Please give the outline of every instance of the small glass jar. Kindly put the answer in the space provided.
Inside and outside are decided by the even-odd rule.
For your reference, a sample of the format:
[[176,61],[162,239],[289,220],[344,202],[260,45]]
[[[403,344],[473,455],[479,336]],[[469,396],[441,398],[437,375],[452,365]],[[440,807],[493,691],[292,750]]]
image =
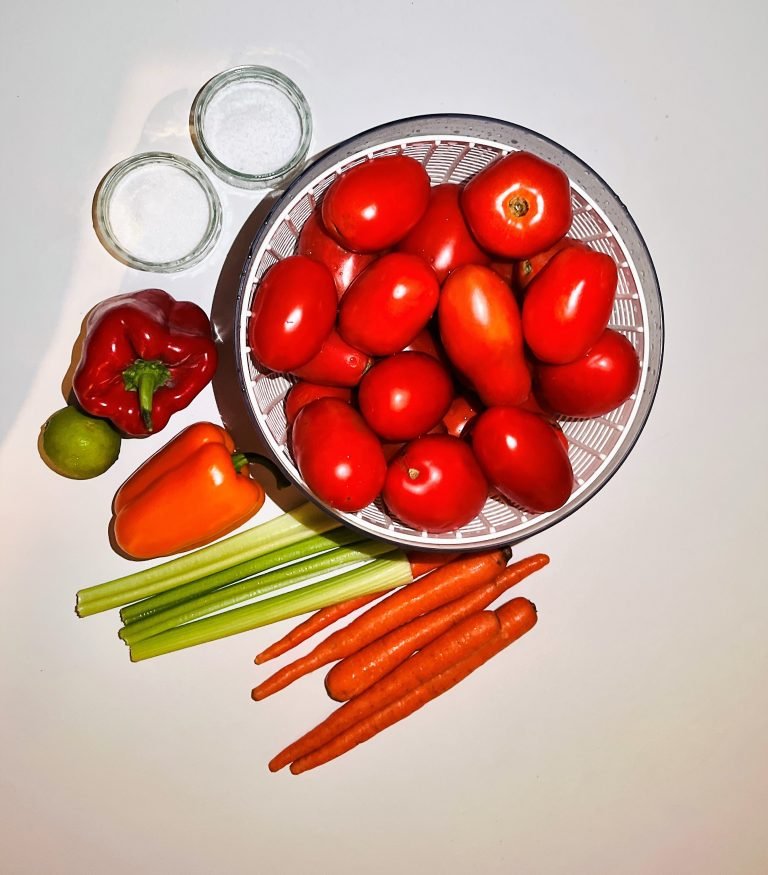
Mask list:
[[312,133],[312,118],[306,99],[295,83],[283,74],[269,67],[252,65],[238,67],[219,73],[207,82],[196,96],[190,111],[190,131],[195,148],[203,161],[218,177],[232,185],[247,189],[256,189],[273,187],[287,178],[301,166],[308,152]]
[[98,237],[107,250],[121,262],[136,269],[163,273],[179,271],[198,263],[213,247],[221,231],[222,221],[221,203],[209,180],[199,168],[180,156],[163,152],[147,152],[130,157],[113,167],[102,180],[95,194],[93,206],[93,223]]

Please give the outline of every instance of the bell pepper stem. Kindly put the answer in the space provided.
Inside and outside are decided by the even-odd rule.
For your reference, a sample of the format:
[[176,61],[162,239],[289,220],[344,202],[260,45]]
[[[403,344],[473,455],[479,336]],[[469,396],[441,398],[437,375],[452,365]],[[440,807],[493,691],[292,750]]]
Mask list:
[[279,467],[270,459],[262,454],[238,452],[232,455],[232,461],[236,471],[239,473],[244,466],[252,464],[260,464],[272,473],[276,481],[278,488],[282,489],[290,486],[290,482]]
[[153,432],[152,414],[154,393],[157,389],[169,383],[171,376],[169,368],[159,360],[149,360],[137,359],[132,365],[123,372],[123,378],[124,386],[127,391],[137,391],[142,420],[148,432]]

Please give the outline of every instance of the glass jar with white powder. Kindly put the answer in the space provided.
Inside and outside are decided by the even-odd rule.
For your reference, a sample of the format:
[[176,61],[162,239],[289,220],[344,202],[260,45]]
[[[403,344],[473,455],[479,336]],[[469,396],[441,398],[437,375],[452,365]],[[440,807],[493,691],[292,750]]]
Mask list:
[[312,118],[306,99],[294,82],[278,71],[268,67],[251,65],[237,67],[218,74],[206,83],[195,98],[190,113],[190,130],[195,147],[205,164],[220,178],[233,185],[243,188],[254,189],[271,187],[284,180],[300,167],[307,154],[312,134]]
[[108,172],[98,187],[93,204],[94,227],[102,243],[111,254],[126,265],[142,270],[165,273],[187,268],[200,261],[214,246],[222,226],[221,203],[209,180],[199,168],[181,156],[163,152],[146,152],[131,157],[119,163]]

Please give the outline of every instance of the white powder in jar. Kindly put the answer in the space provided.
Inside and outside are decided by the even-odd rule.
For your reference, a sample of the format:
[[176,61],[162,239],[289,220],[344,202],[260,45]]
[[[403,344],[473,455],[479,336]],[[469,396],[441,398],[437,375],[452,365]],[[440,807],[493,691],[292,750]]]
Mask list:
[[206,232],[210,217],[210,209],[206,195],[198,182],[181,168],[162,163],[148,163],[134,168],[116,184],[110,199],[109,220],[113,234],[120,246],[139,260],[156,263],[172,262],[185,257],[198,246]]
[[301,139],[301,121],[295,105],[282,91],[268,83],[242,81],[233,83],[214,95],[207,107],[202,124],[204,137],[209,149],[221,163],[238,172],[251,175],[271,174],[284,167],[297,152]]

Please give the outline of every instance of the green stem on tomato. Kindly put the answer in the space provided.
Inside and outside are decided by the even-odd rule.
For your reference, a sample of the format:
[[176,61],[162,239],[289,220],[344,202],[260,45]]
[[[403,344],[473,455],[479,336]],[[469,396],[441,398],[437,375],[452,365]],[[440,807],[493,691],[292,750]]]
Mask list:
[[393,547],[394,557],[375,560],[363,566],[330,578],[244,606],[220,613],[167,631],[141,641],[131,647],[131,660],[135,662],[233,635],[322,608],[352,598],[392,589],[412,581],[410,562],[405,555]]
[[355,547],[339,548],[288,566],[256,576],[184,603],[126,625],[119,631],[119,635],[130,647],[142,640],[241,603],[252,600],[267,593],[313,578],[334,570],[368,561],[380,555],[393,551],[393,546],[383,542],[370,541]]
[[119,610],[121,619],[126,625],[157,614],[168,609],[218,590],[230,584],[317,554],[364,540],[363,535],[343,527],[326,535],[318,535],[256,557],[128,605]]
[[76,613],[82,617],[125,605],[194,580],[279,548],[340,527],[341,523],[313,504],[307,503],[286,514],[167,562],[102,584],[81,589],[77,594]]

